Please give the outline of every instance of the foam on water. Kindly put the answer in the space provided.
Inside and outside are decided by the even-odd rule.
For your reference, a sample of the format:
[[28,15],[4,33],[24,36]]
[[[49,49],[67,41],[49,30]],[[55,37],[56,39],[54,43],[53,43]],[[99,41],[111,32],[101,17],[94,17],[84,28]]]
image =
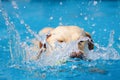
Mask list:
[[[69,43],[69,44],[62,43],[62,45],[58,45],[60,44],[56,42],[56,46],[57,48],[53,51],[51,55],[47,55],[46,52],[43,52],[39,59],[40,60],[34,60],[28,59],[31,57],[37,55],[37,54],[40,50],[41,49],[37,49],[36,51],[29,50],[33,47],[35,47],[36,46],[32,43],[31,39],[25,41],[21,41],[21,37],[18,32],[14,23],[14,22],[11,21],[8,14],[7,13],[3,8],[4,7],[0,6],[1,12],[6,24],[8,33],[9,35],[9,46],[11,57],[11,62],[16,65],[20,65],[22,64],[27,66],[30,65],[29,68],[32,64],[32,66],[49,66],[58,65],[67,61],[69,58],[70,53],[74,50],[76,51],[77,49],[77,41]],[[114,31],[111,31],[108,46],[106,47],[101,47],[99,44],[95,43],[94,43],[96,48],[97,49],[95,49],[91,51],[87,51],[86,57],[89,59],[94,60],[100,60],[98,59],[105,60],[120,60],[120,56],[119,54],[113,46],[114,42]],[[17,18],[20,22],[20,24],[23,24],[28,32],[34,36],[34,38],[45,43],[45,35],[39,35],[35,32],[31,30],[29,25],[25,23],[25,21],[20,17],[18,13],[16,13],[16,20]],[[20,9],[19,8],[15,1],[12,1],[13,8],[16,10]],[[52,17],[49,19],[53,19]],[[87,38],[84,39],[87,40]],[[95,4],[96,6],[96,1]],[[1,1],[0,3],[1,5]],[[49,46],[48,44],[47,46]],[[29,52],[29,56],[28,54]]]

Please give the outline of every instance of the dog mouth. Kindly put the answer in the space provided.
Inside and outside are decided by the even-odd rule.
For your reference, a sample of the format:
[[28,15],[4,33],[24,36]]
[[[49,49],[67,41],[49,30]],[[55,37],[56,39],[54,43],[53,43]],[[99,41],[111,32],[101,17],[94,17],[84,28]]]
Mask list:
[[77,52],[72,52],[70,55],[71,58],[78,58],[83,59],[84,57],[84,52],[83,51],[79,51]]

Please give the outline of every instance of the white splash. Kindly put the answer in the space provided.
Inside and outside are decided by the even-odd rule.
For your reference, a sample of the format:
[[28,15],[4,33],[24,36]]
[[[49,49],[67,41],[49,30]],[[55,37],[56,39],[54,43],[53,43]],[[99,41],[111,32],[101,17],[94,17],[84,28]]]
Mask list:
[[114,31],[111,31],[108,45],[107,47],[101,47],[99,44],[95,43],[95,46],[98,48],[94,50],[89,52],[87,56],[88,59],[95,60],[101,59],[104,60],[119,60],[120,58],[120,56],[116,49],[113,48],[114,40]]
[[[9,46],[12,62],[16,64],[20,64],[26,62],[24,63],[33,64],[39,66],[45,66],[52,65],[50,66],[57,65],[58,65],[65,62],[65,61],[70,58],[69,57],[70,53],[74,50],[76,51],[77,47],[76,49],[76,42],[72,42],[68,44],[64,44],[64,43],[61,45],[60,46],[57,42],[56,44],[57,48],[52,52],[52,55],[50,55],[46,56],[46,52],[45,52],[41,55],[39,60],[35,61],[30,61],[29,57],[33,56],[37,54],[39,50],[35,51],[31,51],[30,48],[34,46],[32,42],[31,44],[31,40],[27,39],[29,40],[22,42],[20,38],[20,36],[18,32],[15,27],[14,22],[10,21],[9,17],[7,13],[3,8],[0,8],[0,9],[2,13],[2,15],[5,20],[6,24],[8,27],[9,36],[10,38],[9,42],[10,48]],[[101,59],[104,60],[116,60],[120,59],[120,56],[118,52],[113,48],[114,40],[114,31],[111,31],[108,45],[107,47],[101,47],[99,44],[95,43],[96,49],[88,52],[87,57],[88,59],[95,60]],[[43,34],[43,36],[40,36],[30,29],[30,26],[24,22],[25,21],[20,19],[20,23],[23,24],[30,34],[33,34],[35,38],[36,39],[40,41],[41,41],[45,42],[45,38]],[[13,0],[12,3],[14,9],[18,9],[18,6],[17,5]],[[17,14],[16,18],[20,18],[21,17]],[[85,17],[84,20],[88,20],[88,17]],[[50,20],[54,19],[53,18],[51,15]],[[27,52],[31,53],[30,54],[28,57]],[[94,2],[94,5],[98,4],[96,3],[98,2]],[[95,31],[93,31],[92,34],[95,34]],[[73,66],[73,69],[77,67]],[[79,14],[82,15],[82,14],[83,13]],[[61,2],[60,4],[62,4]]]

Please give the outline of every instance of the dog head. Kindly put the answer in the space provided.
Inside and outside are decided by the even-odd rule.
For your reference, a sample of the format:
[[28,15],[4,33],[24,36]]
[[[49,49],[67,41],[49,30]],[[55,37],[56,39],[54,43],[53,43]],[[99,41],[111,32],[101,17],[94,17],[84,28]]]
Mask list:
[[[53,30],[54,29],[44,29],[43,33],[44,32],[47,30],[48,33],[50,30],[50,34],[46,34],[46,42],[48,43],[49,47],[46,45],[46,43],[39,42],[39,46],[40,50],[42,47],[44,50],[49,49],[54,50],[56,47],[55,43],[58,42],[60,44],[64,43],[68,43],[72,41],[77,41],[78,39],[78,44],[77,42],[78,46],[78,50],[79,48],[78,52],[73,51],[70,56],[71,57],[81,57],[82,54],[83,56],[87,47],[88,50],[92,50],[94,47],[93,41],[89,33],[85,32],[85,31],[78,28],[79,27],[75,28],[77,27],[73,27],[72,28],[71,30],[69,26],[69,31],[68,28],[64,27],[59,27]],[[74,28],[74,30],[72,29]],[[87,39],[84,39],[85,38]]]
[[94,48],[93,40],[92,39],[89,33],[85,32],[85,36],[80,36],[79,40],[78,41],[78,47],[79,51],[77,52],[71,52],[73,53],[69,56],[73,58],[76,57],[83,58],[85,55],[86,51],[91,50]]

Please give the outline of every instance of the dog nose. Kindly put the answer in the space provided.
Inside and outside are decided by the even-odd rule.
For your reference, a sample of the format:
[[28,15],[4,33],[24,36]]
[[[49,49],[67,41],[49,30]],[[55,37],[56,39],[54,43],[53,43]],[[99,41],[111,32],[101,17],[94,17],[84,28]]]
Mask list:
[[77,52],[72,52],[70,55],[71,58],[78,58],[83,59],[84,55],[85,54],[81,51]]

